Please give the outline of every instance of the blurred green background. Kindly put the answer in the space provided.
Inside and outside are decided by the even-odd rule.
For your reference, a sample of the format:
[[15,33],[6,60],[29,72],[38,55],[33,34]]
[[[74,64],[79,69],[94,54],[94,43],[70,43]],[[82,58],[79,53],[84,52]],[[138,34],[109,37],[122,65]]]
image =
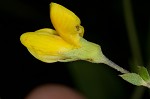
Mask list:
[[79,61],[64,63],[59,63],[47,64],[40,61],[34,58],[26,49],[20,42],[20,35],[25,32],[37,30],[43,28],[53,28],[49,16],[49,3],[54,2],[58,3],[66,7],[72,11],[81,19],[81,23],[85,29],[85,33],[84,38],[90,41],[101,45],[103,53],[111,60],[119,65],[124,68],[131,71],[136,71],[136,66],[141,65],[147,67],[150,71],[150,11],[149,13],[150,5],[150,1],[148,0],[82,0],[0,0],[0,14],[1,44],[1,58],[0,75],[1,79],[0,84],[0,97],[3,99],[23,99],[31,90],[37,86],[48,83],[56,83],[65,85],[70,87],[80,92],[85,95],[89,99],[150,99],[150,89],[142,87],[137,87],[125,81],[117,75],[121,74],[106,65],[102,64],[95,64],[83,61]]

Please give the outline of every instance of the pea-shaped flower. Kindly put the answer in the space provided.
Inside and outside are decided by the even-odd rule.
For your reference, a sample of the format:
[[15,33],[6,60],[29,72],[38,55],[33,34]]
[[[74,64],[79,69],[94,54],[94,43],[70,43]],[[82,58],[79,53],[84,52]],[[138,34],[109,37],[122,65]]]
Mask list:
[[125,80],[135,85],[140,86],[145,86],[149,88],[150,88],[150,77],[146,69],[147,68],[142,67],[140,73],[143,73],[140,75],[135,73],[131,73],[116,64],[103,55],[100,46],[94,43],[88,41],[83,38],[84,30],[84,28],[80,25],[81,23],[80,19],[71,11],[64,7],[56,3],[51,2],[50,7],[50,18],[55,30],[48,28],[41,29],[34,32],[27,32],[21,35],[20,39],[22,44],[23,44],[34,57],[44,62],[49,63],[58,62],[56,61],[62,62],[66,62],[78,60],[84,60],[95,63],[103,63],[125,74],[119,76],[121,77]]
[[27,32],[21,35],[20,39],[22,44],[23,44],[34,57],[44,62],[49,63],[60,61],[61,62],[66,62],[78,60],[84,60],[96,63],[99,63],[104,61],[104,55],[102,54],[100,46],[91,42],[88,41],[83,38],[84,30],[85,29],[81,26],[81,22],[80,20],[73,12],[59,4],[55,3],[51,3],[50,6],[50,18],[55,30],[48,28],[41,29],[34,32]]

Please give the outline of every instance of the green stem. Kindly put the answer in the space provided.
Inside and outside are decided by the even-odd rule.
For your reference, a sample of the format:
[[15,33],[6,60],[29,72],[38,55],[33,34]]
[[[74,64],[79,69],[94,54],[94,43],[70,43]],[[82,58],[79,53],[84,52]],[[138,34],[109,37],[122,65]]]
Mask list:
[[118,71],[122,73],[128,73],[130,72],[126,70],[113,62],[106,57],[105,56],[104,61],[103,63]]
[[[123,0],[123,7],[125,19],[127,30],[128,35],[131,49],[133,61],[135,66],[134,66],[133,70],[135,70],[137,65],[141,65],[143,64],[142,57],[140,49],[138,40],[137,36],[137,32],[135,27],[133,15],[132,11],[131,0]],[[145,88],[141,87],[136,87],[136,88],[131,98],[132,99],[141,99],[142,96],[144,92]]]
[[134,22],[135,24],[132,11],[131,0],[123,0],[123,7],[126,25],[128,35],[131,49],[132,54],[135,65],[142,65],[142,63],[143,65],[141,52],[138,40],[137,32]]
[[148,30],[147,43],[147,57],[148,55],[147,59],[149,60],[147,60],[148,64],[147,62],[148,68],[149,73],[150,71],[150,45],[149,47],[150,43],[150,17],[149,19],[149,25]]

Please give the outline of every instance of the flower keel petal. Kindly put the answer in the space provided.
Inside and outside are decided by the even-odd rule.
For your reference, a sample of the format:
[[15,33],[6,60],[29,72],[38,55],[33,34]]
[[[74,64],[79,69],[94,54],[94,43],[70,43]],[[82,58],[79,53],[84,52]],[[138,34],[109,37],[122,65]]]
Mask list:
[[21,42],[29,51],[33,56],[45,62],[54,62],[59,60],[63,60],[65,57],[62,56],[62,53],[64,53],[74,48],[73,47],[73,46],[64,41],[62,38],[57,35],[53,35],[52,33],[44,32],[46,30],[42,31],[44,30],[38,30],[40,31],[33,32],[29,32],[22,34],[20,38]]

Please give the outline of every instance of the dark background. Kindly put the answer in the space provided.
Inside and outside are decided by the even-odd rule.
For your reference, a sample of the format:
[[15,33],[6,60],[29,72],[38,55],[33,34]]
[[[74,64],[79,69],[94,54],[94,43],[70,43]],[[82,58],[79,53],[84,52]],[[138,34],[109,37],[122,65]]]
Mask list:
[[[55,2],[60,4],[66,7],[72,11],[81,19],[81,23],[85,29],[85,33],[84,38],[97,44],[101,45],[103,53],[110,59],[121,66],[128,70],[131,69],[130,65],[132,58],[132,54],[126,28],[123,12],[122,4],[122,0],[0,0],[0,29],[1,37],[0,41],[1,47],[1,55],[0,78],[0,95],[2,99],[23,99],[29,92],[31,90],[37,86],[47,83],[56,83],[65,85],[73,88],[85,94],[90,99],[131,99],[135,92],[135,86],[130,84],[118,77],[119,73],[107,66],[106,65],[94,64],[88,62],[80,61],[73,62],[67,63],[57,63],[47,64],[40,61],[34,58],[20,42],[20,35],[24,33],[24,32],[33,31],[43,28],[53,28],[49,16],[49,6],[50,2]],[[147,37],[150,38],[149,36],[148,27],[150,27],[150,16],[149,7],[150,3],[149,0],[132,0],[133,13],[137,31],[138,29],[138,34],[142,56],[143,57],[144,65],[147,65],[149,56],[147,49],[148,43]],[[142,90],[142,94],[140,99],[150,99],[148,89],[142,87],[137,90]],[[75,67],[78,74],[72,71],[71,65]],[[86,82],[86,80],[90,81],[88,82],[87,86],[82,82]],[[75,78],[80,78],[80,81],[75,81]],[[92,88],[94,89],[96,93],[92,93]],[[92,77],[83,78],[81,77],[91,76]],[[93,81],[92,76],[96,77]],[[92,72],[87,70],[93,70]],[[96,90],[93,88],[97,88]]]

